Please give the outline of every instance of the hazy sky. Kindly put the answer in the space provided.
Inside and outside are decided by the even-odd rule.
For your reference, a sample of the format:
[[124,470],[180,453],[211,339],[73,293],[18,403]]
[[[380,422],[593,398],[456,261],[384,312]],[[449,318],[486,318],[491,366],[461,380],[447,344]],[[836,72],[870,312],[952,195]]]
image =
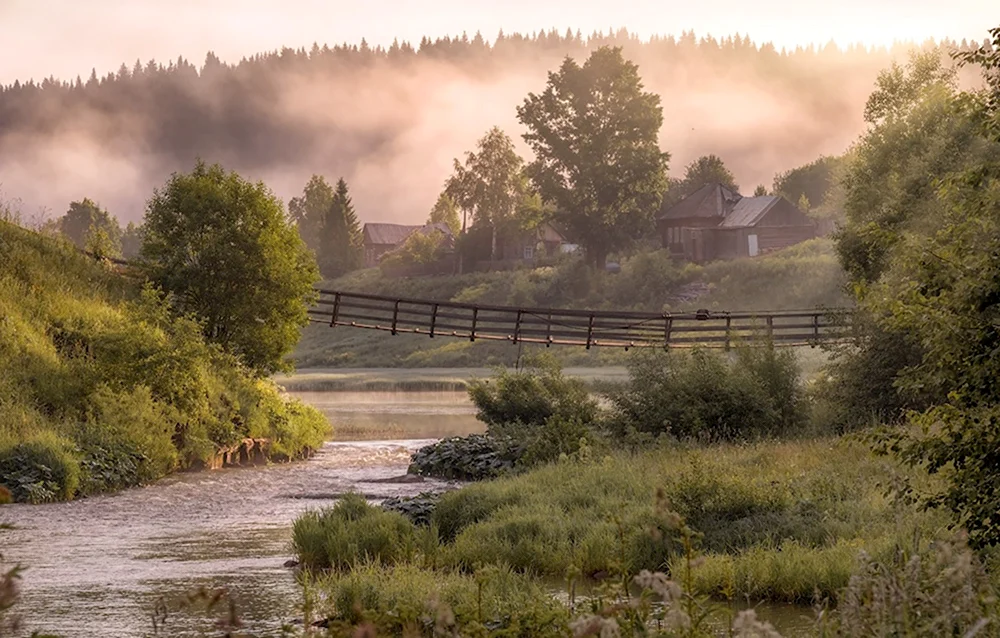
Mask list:
[[500,28],[508,32],[569,27],[587,32],[625,27],[645,38],[654,33],[676,33],[688,29],[719,36],[739,32],[780,47],[817,42],[888,44],[895,40],[919,40],[942,37],[984,39],[987,27],[1000,25],[1000,0],[593,0],[149,0],[0,0],[0,84],[52,75],[62,79],[88,75],[93,67],[101,74],[116,70],[122,62],[175,59],[179,54],[200,66],[208,49],[229,62],[262,51],[320,43],[357,42],[364,36],[371,44],[390,44],[394,38],[418,43],[421,37],[481,32],[491,41]]

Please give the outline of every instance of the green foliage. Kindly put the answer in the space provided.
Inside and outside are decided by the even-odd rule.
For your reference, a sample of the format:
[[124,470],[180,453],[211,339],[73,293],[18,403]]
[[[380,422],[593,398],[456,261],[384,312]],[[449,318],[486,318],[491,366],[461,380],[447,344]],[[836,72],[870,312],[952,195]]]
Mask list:
[[72,499],[80,483],[80,465],[69,441],[50,433],[43,433],[9,447],[0,447],[0,483],[9,489],[15,500],[37,503]]
[[671,187],[668,195],[669,203],[675,203],[688,196],[707,184],[719,183],[735,192],[739,192],[739,188],[732,173],[725,165],[722,159],[714,154],[702,156],[692,162],[685,167],[684,177]]
[[306,304],[313,295],[312,286],[317,279],[316,264],[295,231],[286,221],[281,204],[262,183],[252,184],[218,165],[208,166],[200,160],[190,174],[177,173],[148,201],[142,256],[149,278],[171,296],[179,312],[196,314],[209,341],[220,344],[261,376],[288,367],[282,360],[298,340],[301,328],[307,323]]
[[838,233],[838,252],[845,269],[856,282],[876,281],[885,269],[890,251],[906,231],[931,232],[938,227],[944,212],[936,194],[938,180],[950,172],[959,171],[983,159],[1000,155],[1000,145],[988,142],[980,136],[976,120],[960,111],[954,71],[943,67],[937,53],[915,55],[905,69],[895,64],[880,74],[876,89],[869,98],[865,113],[869,129],[852,150],[843,176],[846,222]]
[[517,370],[497,369],[493,380],[473,380],[469,386],[469,396],[478,409],[477,418],[490,428],[517,423],[528,426],[541,426],[554,416],[589,423],[593,422],[597,414],[597,405],[585,386],[580,380],[565,377],[557,363],[550,358],[538,358],[528,362],[525,367]]
[[394,268],[432,264],[443,258],[445,245],[443,233],[429,228],[427,232],[417,231],[410,234],[401,246],[384,255],[379,262],[381,272],[390,273]]
[[[904,483],[899,490],[926,506],[950,509],[955,521],[968,530],[970,543],[976,550],[1000,543],[1000,523],[995,515],[1000,499],[997,448],[1000,421],[997,417],[998,338],[996,327],[1000,274],[1000,215],[1000,169],[998,163],[999,136],[989,138],[991,127],[983,125],[990,115],[989,89],[983,92],[949,99],[962,105],[962,111],[951,109],[941,128],[948,136],[931,147],[954,150],[948,161],[923,164],[925,187],[908,190],[906,196],[914,199],[906,233],[897,233],[878,255],[878,278],[856,286],[862,303],[884,332],[903,334],[913,344],[905,367],[896,373],[894,385],[911,396],[926,397],[924,412],[911,415],[912,428],[892,430],[873,437],[878,451],[896,455],[905,462],[943,477],[931,490]],[[889,75],[896,92],[884,91],[873,96],[872,109],[877,122],[900,122],[909,125],[902,132],[922,139],[928,132],[908,119],[922,111],[924,102],[913,103],[913,95],[924,96],[926,83],[920,78],[934,73],[934,66],[915,64],[907,76],[897,69]],[[984,64],[988,88],[990,76],[1000,64],[1000,52],[994,51]],[[905,170],[909,157],[897,157],[889,163],[891,171]]]
[[824,156],[807,164],[776,175],[773,182],[773,194],[781,195],[792,202],[798,203],[803,197],[808,204],[802,211],[807,212],[814,210],[823,210],[835,187],[844,159],[840,157],[828,157]]
[[71,203],[69,208],[65,215],[58,220],[59,230],[78,247],[88,250],[98,249],[98,254],[117,257],[121,254],[122,232],[117,220],[93,201],[86,198],[81,201]]
[[836,615],[832,617],[832,635],[868,638],[887,636],[999,636],[997,595],[982,564],[961,540],[937,542],[926,552],[898,556],[892,561],[878,561],[864,554],[848,585],[839,596]]
[[[249,438],[268,440],[267,454],[274,459],[298,457],[320,446],[330,426],[318,411],[281,396],[273,382],[255,378],[217,346],[207,343],[197,322],[175,316],[165,296],[149,285],[141,289],[63,243],[0,223],[0,347],[0,454],[22,458],[18,444],[46,445],[50,456],[65,452],[57,461],[40,463],[50,470],[28,470],[16,463],[0,472],[0,483],[41,484],[46,492],[15,490],[17,499],[67,498],[75,492],[86,495],[150,482],[173,470],[211,462],[219,450]],[[68,491],[60,476],[73,483]]]
[[439,196],[428,217],[427,224],[433,224],[440,223],[446,225],[449,229],[454,237],[458,237],[462,229],[461,221],[458,214],[458,206],[452,197],[446,192],[442,192]]
[[831,347],[832,357],[811,391],[817,405],[817,418],[822,429],[829,431],[844,432],[881,424],[900,424],[910,410],[921,410],[929,406],[934,398],[929,389],[901,388],[898,382],[900,373],[920,363],[922,356],[921,348],[911,335],[904,331],[889,329],[860,310],[852,318],[853,339],[848,343]]
[[[637,66],[625,59],[620,48],[602,47],[592,53],[582,66],[567,56],[558,71],[551,73],[544,93],[530,95],[518,109],[518,119],[529,131],[523,136],[537,157],[529,168],[529,173],[542,197],[556,206],[557,215],[584,247],[589,261],[601,271],[610,252],[628,247],[652,228],[653,215],[660,205],[666,186],[667,155],[659,149],[657,138],[663,119],[659,96],[644,91]],[[614,158],[615,170],[608,170],[609,158]]]
[[142,226],[129,221],[123,232],[121,242],[121,256],[128,261],[138,257],[141,250],[142,240]]
[[301,564],[310,569],[330,569],[345,571],[369,562],[384,565],[393,565],[413,558],[417,549],[417,530],[407,518],[398,513],[385,511],[369,504],[358,494],[348,494],[333,507],[319,512],[308,512],[296,520],[293,527],[293,544]]
[[291,198],[288,203],[288,214],[290,219],[296,226],[302,239],[308,248],[318,253],[320,246],[320,238],[327,214],[333,202],[334,192],[332,188],[323,176],[313,174],[304,188],[301,196]]
[[358,268],[362,265],[362,233],[345,180],[340,178],[323,217],[323,222],[319,232],[317,256],[321,272],[324,278],[335,278]]
[[454,172],[447,182],[445,193],[464,211],[472,216],[472,226],[490,228],[491,237],[490,260],[495,259],[497,250],[497,237],[500,230],[510,226],[519,227],[519,213],[531,194],[524,173],[524,162],[514,148],[513,140],[498,127],[493,127],[477,143],[477,152],[467,152],[464,165],[458,159],[454,159]]
[[455,635],[467,636],[562,637],[568,635],[569,610],[537,582],[506,568],[485,569],[472,575],[422,569],[415,564],[389,566],[363,565],[346,574],[334,574],[317,584],[328,602],[325,611],[329,635],[355,635],[359,626],[375,635],[426,636]]
[[616,438],[630,440],[635,434],[651,437],[665,436],[679,439],[730,440],[789,434],[801,431],[806,418],[807,405],[799,381],[799,373],[794,354],[786,350],[749,346],[737,348],[736,359],[731,364],[714,352],[697,349],[686,355],[674,351],[637,353],[629,362],[630,380],[625,386],[610,390],[608,395],[615,412],[608,425]]

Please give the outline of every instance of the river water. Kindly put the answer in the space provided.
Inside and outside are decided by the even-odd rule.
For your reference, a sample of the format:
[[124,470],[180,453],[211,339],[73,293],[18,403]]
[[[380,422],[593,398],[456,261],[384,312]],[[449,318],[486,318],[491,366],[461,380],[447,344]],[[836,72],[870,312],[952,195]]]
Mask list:
[[159,636],[203,636],[216,617],[174,611],[185,595],[199,588],[227,588],[239,605],[247,635],[279,635],[281,624],[300,617],[301,594],[292,570],[282,566],[290,557],[291,522],[304,511],[332,504],[340,494],[354,490],[374,500],[449,487],[435,480],[416,484],[388,484],[375,481],[404,474],[412,451],[438,437],[482,431],[464,392],[410,393],[339,393],[300,394],[330,417],[338,434],[311,459],[297,463],[174,475],[149,486],[112,495],[40,506],[16,505],[0,507],[0,523],[13,524],[14,530],[0,531],[0,547],[5,563],[24,565],[21,602],[16,606],[26,629],[47,631],[66,636],[153,636],[153,613],[161,602],[169,611]]

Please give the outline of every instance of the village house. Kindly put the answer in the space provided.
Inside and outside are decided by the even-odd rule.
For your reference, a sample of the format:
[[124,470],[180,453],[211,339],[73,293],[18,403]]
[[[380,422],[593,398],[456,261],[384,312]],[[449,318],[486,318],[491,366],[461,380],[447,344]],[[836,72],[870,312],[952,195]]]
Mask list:
[[553,223],[543,223],[532,229],[517,231],[511,230],[503,231],[498,234],[495,259],[491,262],[489,258],[490,247],[484,233],[482,244],[476,251],[478,256],[475,266],[476,270],[497,270],[540,265],[555,259],[568,245],[564,236]]
[[424,232],[439,231],[445,234],[446,238],[447,248],[454,249],[454,238],[448,226],[442,223],[422,225],[408,225],[385,223],[365,223],[362,230],[365,267],[376,267],[383,255],[401,246],[409,236],[415,232]]
[[745,197],[721,184],[716,183],[705,185],[679,202],[664,209],[657,219],[662,245],[679,258],[694,262],[750,257],[787,247],[818,236],[817,224],[793,204],[781,196],[765,196]]

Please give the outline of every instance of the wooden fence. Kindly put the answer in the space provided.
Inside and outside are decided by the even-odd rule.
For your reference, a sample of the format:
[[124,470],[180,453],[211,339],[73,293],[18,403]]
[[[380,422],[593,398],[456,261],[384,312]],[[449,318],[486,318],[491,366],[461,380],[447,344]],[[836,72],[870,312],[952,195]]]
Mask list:
[[454,303],[324,290],[319,290],[319,300],[309,311],[310,321],[328,325],[381,330],[396,334],[417,334],[431,337],[450,337],[532,344],[619,347],[689,347],[697,345],[728,348],[740,342],[768,342],[778,345],[815,345],[821,342],[840,341],[850,336],[851,310],[843,309],[767,312],[723,312],[702,310],[684,313],[663,313],[525,308]]

